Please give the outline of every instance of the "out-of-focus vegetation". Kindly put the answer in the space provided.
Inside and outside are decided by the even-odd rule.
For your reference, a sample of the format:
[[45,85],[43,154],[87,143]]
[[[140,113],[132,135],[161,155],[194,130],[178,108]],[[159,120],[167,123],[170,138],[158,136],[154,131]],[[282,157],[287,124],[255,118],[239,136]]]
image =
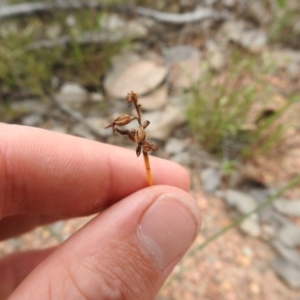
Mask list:
[[[253,108],[258,102],[263,105],[272,102],[272,95],[274,91],[271,84],[264,80],[266,76],[276,76],[275,62],[269,59],[268,50],[261,54],[250,54],[246,51],[240,50],[234,50],[226,69],[220,74],[216,74],[205,62],[202,67],[202,75],[200,81],[196,83],[187,95],[189,126],[206,150],[215,154],[227,161],[252,157],[267,153],[278,148],[291,124],[280,121],[288,108],[300,98],[299,93],[292,93],[285,91],[286,96],[284,104],[275,111],[266,111],[259,115],[255,115]],[[300,11],[293,9],[289,9],[288,1],[282,0],[267,1],[272,21],[265,28],[271,45],[277,44],[296,49],[300,47],[300,31],[295,25],[299,20]]]
[[288,124],[283,124],[278,121],[289,106],[297,100],[296,95],[290,95],[286,101],[276,110],[263,109],[259,112],[255,111],[255,106],[268,107],[268,103],[272,102],[272,88],[270,84],[264,80],[264,76],[273,70],[272,65],[263,55],[259,60],[256,55],[245,54],[238,51],[233,54],[231,61],[225,70],[221,74],[217,75],[210,69],[208,64],[204,64],[202,70],[202,75],[200,81],[193,85],[192,89],[187,95],[187,99],[188,107],[187,111],[190,128],[208,151],[213,153],[226,160],[247,158],[248,157],[263,154],[273,149],[282,140],[284,131],[288,128]]
[[[105,33],[105,19],[108,13],[102,6],[101,10],[91,9],[85,9],[69,11],[59,10],[51,12],[22,16],[2,20],[0,30],[0,78],[2,102],[13,91],[16,96],[20,95],[43,96],[45,87],[57,87],[62,82],[70,80],[79,82],[86,87],[92,90],[101,88],[101,81],[109,66],[111,58],[123,49],[132,46],[130,39],[123,39],[112,42],[108,37],[115,33],[109,32]],[[263,120],[252,120],[252,126],[248,127],[253,105],[258,99],[263,102],[269,100],[271,96],[271,86],[264,81],[264,76],[274,72],[273,65],[266,59],[267,53],[260,56],[237,50],[232,56],[225,70],[220,74],[215,74],[206,63],[203,63],[201,79],[192,88],[187,97],[189,126],[207,150],[224,158],[233,157],[247,157],[267,152],[276,146],[281,140],[285,126],[276,122],[285,110],[295,99],[294,95],[288,95],[285,106],[269,115],[265,116]],[[300,33],[294,25],[300,12],[289,8],[288,1],[284,0],[266,1],[272,21],[266,25],[270,43],[286,43],[290,46],[300,40]],[[152,2],[147,0],[139,0],[132,4],[172,12],[175,4],[173,0]],[[81,34],[94,31],[102,32],[108,36],[105,42],[97,43],[78,43]],[[52,41],[62,37],[68,37],[69,41],[50,48],[32,47],[33,43],[40,40]],[[105,1],[105,4],[113,3],[124,4],[124,1]],[[24,3],[19,0],[9,0],[10,4]]]
[[[93,9],[68,12],[57,10],[55,12],[44,14],[44,13],[27,16],[19,16],[1,21],[0,38],[0,72],[1,94],[4,96],[12,91],[21,95],[28,94],[38,96],[43,95],[43,90],[45,86],[50,86],[56,84],[51,81],[54,76],[64,81],[71,80],[76,80],[80,82],[84,85],[86,84],[95,88],[99,85],[103,75],[109,65],[111,57],[129,45],[129,40],[125,39],[111,42],[108,36],[114,33],[104,31],[102,19],[106,16],[105,10],[98,11]],[[78,43],[79,37],[86,33],[95,31],[101,32],[107,36],[107,41],[102,43]],[[31,47],[36,41],[43,40],[52,41],[61,37],[69,37],[69,42],[49,48],[41,47]],[[11,3],[18,3],[21,1],[11,1]]]

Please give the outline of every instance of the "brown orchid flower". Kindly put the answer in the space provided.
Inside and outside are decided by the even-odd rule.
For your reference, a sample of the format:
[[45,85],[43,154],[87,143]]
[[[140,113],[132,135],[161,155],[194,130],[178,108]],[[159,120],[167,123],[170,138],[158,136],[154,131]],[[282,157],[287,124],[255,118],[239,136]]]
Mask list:
[[[151,186],[153,183],[151,172],[149,159],[148,152],[153,151],[157,151],[158,147],[154,145],[154,143],[146,140],[146,133],[145,128],[151,123],[147,120],[142,123],[141,117],[141,113],[140,109],[141,105],[138,102],[138,95],[132,91],[127,94],[126,103],[133,103],[135,107],[137,113],[137,117],[126,114],[122,114],[117,117],[112,123],[104,128],[112,128],[113,133],[116,132],[122,135],[127,135],[129,139],[137,144],[136,150],[137,158],[142,152],[143,154],[144,160],[147,177],[148,184]],[[139,125],[137,129],[132,129],[128,130],[119,128],[114,126],[123,126],[128,124],[132,122],[133,120],[137,120]]]

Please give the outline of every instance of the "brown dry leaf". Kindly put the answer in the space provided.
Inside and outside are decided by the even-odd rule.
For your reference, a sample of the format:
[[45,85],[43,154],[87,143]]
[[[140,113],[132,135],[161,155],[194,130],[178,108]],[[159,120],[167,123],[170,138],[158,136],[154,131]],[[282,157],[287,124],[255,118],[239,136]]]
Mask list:
[[142,106],[141,109],[146,110],[154,110],[159,109],[165,106],[166,102],[167,102],[168,90],[167,86],[164,84],[151,93],[147,95],[143,96],[139,98],[139,101]]
[[163,81],[166,76],[168,71],[167,68],[149,60],[142,60],[129,65],[120,72],[111,72],[106,78],[104,84],[105,89],[109,96],[116,98],[122,98],[126,95],[128,91],[133,90],[138,94],[142,95],[149,92],[155,88]]

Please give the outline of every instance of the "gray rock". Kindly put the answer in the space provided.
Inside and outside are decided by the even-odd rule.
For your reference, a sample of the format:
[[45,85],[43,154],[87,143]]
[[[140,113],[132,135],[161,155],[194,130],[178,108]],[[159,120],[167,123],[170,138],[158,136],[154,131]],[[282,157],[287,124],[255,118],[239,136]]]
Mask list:
[[170,69],[168,80],[169,83],[177,88],[189,90],[192,86],[192,85],[197,83],[199,79],[201,74],[200,61],[201,55],[200,51],[196,47],[185,45],[180,45],[169,48],[163,49],[163,54],[166,62]]
[[201,178],[203,186],[204,191],[208,192],[212,192],[218,188],[220,186],[221,182],[221,172],[219,169],[213,168],[205,168],[201,173]]
[[90,93],[90,97],[91,101],[96,102],[102,102],[104,98],[103,94],[96,92],[92,92],[94,93]]
[[300,65],[295,64],[291,63],[289,64],[288,64],[286,69],[288,74],[291,79],[298,79],[300,75]]
[[282,257],[288,262],[300,270],[300,253],[298,253],[295,249],[287,247],[277,240],[273,240],[271,244],[273,247],[280,255]]
[[270,224],[275,227],[277,231],[283,227],[291,223],[288,219],[275,211],[272,207],[268,206],[258,212],[261,222],[268,224]]
[[300,200],[292,200],[278,199],[273,202],[274,209],[275,208],[278,212],[291,216],[300,217]]
[[286,223],[278,232],[277,238],[285,245],[289,247],[293,247],[300,246],[300,227],[297,226],[290,222],[288,223]]
[[289,49],[282,49],[278,50],[279,49],[270,51],[266,57],[267,60],[272,63],[272,65],[276,67],[277,68],[284,68],[288,74],[291,79],[293,79],[298,80],[298,79],[300,75],[300,55],[299,51],[297,51]]
[[268,241],[272,240],[277,236],[277,232],[275,226],[273,226],[268,224],[264,224],[262,225],[261,226],[261,236],[263,240]]
[[180,152],[182,153],[178,153],[170,158],[170,160],[183,165],[190,165],[191,163],[191,158],[189,153],[187,152]]
[[264,31],[256,29],[248,29],[248,24],[243,21],[238,21],[232,20],[225,23],[223,27],[222,34],[230,41],[232,41],[244,47],[253,52],[256,52],[261,50],[266,46],[267,42],[267,35]]
[[121,17],[115,14],[104,14],[100,19],[99,24],[101,29],[110,32],[114,32],[123,29],[125,25],[125,20]]
[[272,267],[276,274],[282,278],[290,287],[295,289],[300,288],[300,270],[296,268],[292,265],[280,257],[277,257],[272,263]]
[[198,49],[195,47],[188,45],[179,45],[172,47],[163,49],[162,53],[164,57],[166,62],[169,63],[180,62],[192,59],[199,59],[201,55]]
[[260,226],[258,222],[258,216],[257,214],[253,214],[248,218],[243,221],[239,226],[242,231],[253,237],[259,237],[261,234],[261,230]]
[[239,191],[229,189],[224,192],[223,199],[231,206],[237,209],[239,212],[244,214],[249,212],[255,208],[256,207],[256,203],[254,199],[248,195]]
[[165,146],[165,151],[170,154],[176,154],[181,152],[187,148],[187,144],[184,140],[175,138],[170,138],[167,142]]
[[[268,199],[273,193],[270,189],[261,187],[260,188],[254,187],[249,187],[251,188],[246,188],[246,191],[248,195],[252,197],[255,201],[257,205],[262,203]],[[273,214],[277,214],[274,210],[271,205],[268,205],[259,210],[258,214],[261,221],[268,224],[271,224],[276,227],[275,224],[275,220],[273,220]]]
[[234,0],[224,0],[222,1],[225,6],[230,7],[234,7],[232,6],[236,5],[236,1]]
[[154,139],[166,141],[168,139],[174,130],[178,127],[182,125],[186,122],[186,117],[183,111],[176,107],[168,106],[161,112],[146,113],[142,116],[144,120],[149,120],[151,124],[147,129],[147,137]]
[[34,114],[31,114],[27,115],[22,118],[22,124],[28,126],[34,126],[38,125],[41,121],[42,119],[41,115],[33,113]]
[[62,86],[59,92],[56,96],[57,100],[65,103],[70,106],[74,108],[80,108],[83,104],[88,98],[88,93],[83,87],[76,83],[72,82],[67,82],[62,85]]
[[67,127],[64,127],[59,125],[55,125],[51,127],[50,130],[56,132],[60,133],[67,134],[68,132],[66,128]]
[[28,99],[29,100],[25,100],[13,102],[11,104],[11,109],[17,114],[29,114],[33,113],[37,114],[42,115],[46,113],[48,109],[48,105],[40,100]]
[[270,13],[266,8],[263,1],[247,1],[247,12],[250,16],[252,18],[258,22],[259,24],[264,25],[268,24],[271,20],[272,17]]
[[224,67],[226,63],[225,54],[222,52],[215,52],[211,54],[208,59],[210,66],[214,71],[219,71],[224,68]]
[[110,136],[112,133],[111,128],[109,129],[105,129],[106,126],[110,123],[107,119],[98,117],[90,117],[86,118],[86,121],[95,128],[96,128],[100,135],[104,137]]
[[76,24],[76,20],[74,16],[72,15],[68,15],[65,20],[66,25],[68,25],[70,27],[74,27]]
[[[257,206],[253,198],[246,194],[235,190],[228,189],[221,193],[218,190],[218,194],[232,207],[236,208],[240,213],[244,214],[248,213],[253,210]],[[250,235],[254,237],[259,237],[261,234],[261,230],[259,222],[258,213],[254,213],[243,221],[239,226],[241,230]]]
[[95,138],[93,134],[88,130],[86,126],[80,123],[77,123],[72,129],[72,133],[77,136],[93,140],[95,140]]
[[261,30],[249,30],[245,32],[244,33],[244,34],[240,41],[241,45],[247,48],[253,52],[256,52],[262,50],[267,44],[267,33]]
[[150,93],[146,95],[142,96],[139,97],[139,102],[141,105],[141,109],[144,111],[148,111],[159,110],[163,108],[166,104],[168,99],[168,88],[167,84],[163,84]]
[[124,19],[118,14],[104,14],[100,19],[100,24],[101,31],[110,33],[110,35],[114,35],[114,40],[118,40],[122,38],[141,38],[145,37],[148,33],[147,27],[138,19],[135,19],[128,21]]
[[251,187],[247,189],[247,194],[249,194],[257,203],[261,203],[271,196],[273,193],[270,189],[266,188],[261,188]]

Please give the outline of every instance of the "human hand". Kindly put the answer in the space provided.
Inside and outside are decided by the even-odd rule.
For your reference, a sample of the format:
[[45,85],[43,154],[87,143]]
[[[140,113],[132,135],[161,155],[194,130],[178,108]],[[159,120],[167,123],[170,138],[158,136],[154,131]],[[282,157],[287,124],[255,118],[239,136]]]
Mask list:
[[28,299],[154,299],[158,291],[176,264],[182,257],[195,238],[200,226],[200,217],[195,201],[188,195],[189,179],[186,171],[174,163],[151,156],[151,165],[155,186],[147,187],[142,160],[136,158],[132,151],[96,142],[39,129],[13,125],[0,124],[0,240],[15,236],[32,229],[37,226],[58,220],[101,212],[92,220],[61,245],[51,249],[18,253],[0,259],[0,299]]

